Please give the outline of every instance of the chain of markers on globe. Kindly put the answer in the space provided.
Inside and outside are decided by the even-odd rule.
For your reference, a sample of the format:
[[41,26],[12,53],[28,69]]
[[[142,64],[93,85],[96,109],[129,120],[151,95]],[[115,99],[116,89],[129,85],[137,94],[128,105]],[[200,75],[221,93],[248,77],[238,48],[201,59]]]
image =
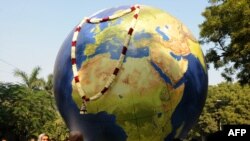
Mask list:
[[[74,32],[71,45],[71,61],[74,78],[77,89],[83,101],[83,103],[80,109],[80,113],[82,114],[86,114],[87,113],[86,106],[86,102],[96,100],[106,93],[105,92],[109,89],[109,88],[115,79],[123,63],[123,61],[125,57],[129,43],[137,21],[139,15],[140,7],[141,6],[136,5],[119,13],[103,18],[85,18],[79,23]],[[96,24],[99,23],[108,21],[113,20],[127,14],[132,13],[130,12],[134,12],[133,19],[132,21],[125,40],[123,46],[121,54],[116,66],[112,74],[101,91],[91,97],[87,97],[85,92],[81,86],[77,68],[76,61],[76,48],[78,35],[84,23]]]

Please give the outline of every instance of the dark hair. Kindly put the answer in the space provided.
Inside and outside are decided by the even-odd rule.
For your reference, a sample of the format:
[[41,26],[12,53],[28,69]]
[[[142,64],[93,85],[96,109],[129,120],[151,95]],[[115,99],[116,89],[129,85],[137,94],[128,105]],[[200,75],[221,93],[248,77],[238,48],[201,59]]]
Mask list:
[[71,131],[69,137],[69,141],[83,141],[83,134],[82,136],[81,132],[77,131]]

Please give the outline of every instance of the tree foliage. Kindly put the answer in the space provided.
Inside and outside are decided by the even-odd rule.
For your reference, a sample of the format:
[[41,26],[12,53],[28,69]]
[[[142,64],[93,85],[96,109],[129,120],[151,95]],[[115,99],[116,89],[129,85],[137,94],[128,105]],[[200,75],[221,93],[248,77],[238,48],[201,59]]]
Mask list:
[[200,30],[201,42],[204,43],[213,43],[215,46],[207,51],[206,58],[209,63],[213,63],[215,68],[217,69],[221,67],[225,67],[222,75],[227,81],[232,81],[232,75],[237,74],[236,76],[240,83],[241,84],[250,84],[250,21],[250,4],[249,0],[208,0],[213,4],[206,8],[202,14],[206,20],[200,25],[201,32]]
[[41,70],[42,69],[38,66],[32,70],[32,71],[30,75],[29,75],[25,72],[21,70],[17,69],[14,71],[14,75],[17,77],[20,77],[22,81],[21,85],[30,89],[31,91],[36,90],[45,90],[48,94],[53,95],[53,75],[51,74],[48,75],[47,80],[38,77],[39,74]]
[[21,85],[14,84],[8,83],[0,83],[0,129],[11,129],[12,133],[18,136],[19,140],[25,140],[31,135],[37,135],[44,132],[49,134],[53,138],[57,140],[63,140],[67,135],[67,129],[63,121],[59,115],[55,107],[55,102],[53,96],[48,94],[45,90],[36,90],[30,91],[30,89]]
[[250,87],[247,85],[242,87],[237,83],[231,84],[233,83],[222,83],[217,86],[209,86],[208,95],[205,106],[197,124],[193,129],[192,133],[190,133],[194,136],[206,135],[212,133],[213,133],[219,130],[219,123],[224,124],[249,124],[250,126],[250,110],[249,112],[250,106]]
[[36,67],[33,69],[31,74],[29,75],[25,72],[21,70],[17,69],[14,71],[14,75],[17,77],[20,77],[22,79],[23,83],[23,85],[31,90],[36,90],[41,89],[44,83],[43,79],[39,78],[38,77],[39,74],[41,70],[42,69],[38,66],[39,67]]
[[47,78],[47,81],[43,80],[44,84],[43,83],[43,88],[48,94],[53,95],[53,75],[51,74],[49,74]]

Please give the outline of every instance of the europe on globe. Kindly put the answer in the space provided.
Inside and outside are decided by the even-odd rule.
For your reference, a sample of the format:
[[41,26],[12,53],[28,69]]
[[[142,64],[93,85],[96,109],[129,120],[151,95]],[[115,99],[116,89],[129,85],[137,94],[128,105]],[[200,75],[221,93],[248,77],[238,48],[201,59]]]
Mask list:
[[207,93],[208,83],[208,77],[206,65],[202,51],[199,44],[185,25],[175,18],[162,10],[143,5],[136,5],[134,6],[121,6],[107,9],[100,11],[89,17],[83,18],[80,22],[70,33],[62,45],[57,57],[54,68],[54,91],[58,109],[70,131],[80,131],[83,135],[85,141],[170,141],[176,138],[185,138],[189,131],[198,119],[204,105]]

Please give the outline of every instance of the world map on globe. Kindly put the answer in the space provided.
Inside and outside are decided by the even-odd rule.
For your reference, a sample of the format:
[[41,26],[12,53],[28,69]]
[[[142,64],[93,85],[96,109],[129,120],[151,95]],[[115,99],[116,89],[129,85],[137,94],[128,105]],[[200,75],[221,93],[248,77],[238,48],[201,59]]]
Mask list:
[[[141,5],[137,7],[122,6],[107,9],[100,11],[86,19],[86,22],[74,28],[64,42],[58,54],[55,65],[54,72],[54,90],[58,108],[66,124],[71,131],[77,130],[83,134],[85,141],[170,141],[176,138],[184,138],[197,120],[201,112],[204,105],[207,93],[208,81],[207,70],[203,54],[199,44],[185,25],[175,18],[162,10],[147,6]],[[79,112],[83,103],[86,104],[86,114],[81,114]],[[110,83],[110,87],[106,85],[113,73],[115,76]],[[103,20],[100,22],[91,22],[98,18]],[[120,65],[121,53],[125,55]],[[112,19],[112,15],[121,15],[116,18]],[[84,91],[86,95],[82,96],[79,91]],[[134,25],[131,31],[131,21]],[[138,9],[138,13],[134,13],[136,8]],[[131,11],[123,14],[126,10]],[[117,69],[117,64],[121,66]],[[92,101],[91,97],[96,97]],[[77,43],[72,41],[76,39]],[[126,53],[123,52],[126,47]],[[100,96],[96,96],[99,92]]]

